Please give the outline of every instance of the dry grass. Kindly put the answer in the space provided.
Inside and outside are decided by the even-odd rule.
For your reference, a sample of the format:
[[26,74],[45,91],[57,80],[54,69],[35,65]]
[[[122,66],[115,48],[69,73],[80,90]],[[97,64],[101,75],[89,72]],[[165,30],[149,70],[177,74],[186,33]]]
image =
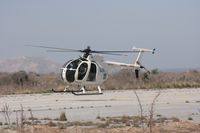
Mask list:
[[42,74],[42,75],[35,73],[27,73],[23,71],[19,71],[21,72],[11,73],[0,73],[0,94],[9,94],[28,93],[33,93],[50,92],[51,90],[51,88],[63,88],[64,86],[63,82],[60,78],[60,75],[54,73],[46,74]]
[[[131,127],[129,126],[114,128],[103,128],[85,127],[76,126],[65,128],[67,129],[60,129],[56,127],[52,127],[45,125],[37,125],[35,126],[28,126],[22,129],[13,130],[9,129],[0,130],[0,133],[26,133],[30,132],[35,133],[149,133],[149,129],[148,128],[144,128],[144,132],[142,128]],[[200,131],[200,125],[192,123],[186,122],[172,122],[170,123],[166,123],[165,125],[157,126],[153,128],[153,133],[199,133]]]
[[[195,88],[200,87],[200,72],[194,70],[192,71],[178,73],[172,72],[161,72],[155,71],[150,75],[149,80],[145,79],[143,75],[141,74],[139,80],[135,78],[135,74],[130,70],[123,70],[115,74],[109,76],[108,80],[101,86],[107,90],[138,89],[143,89],[166,88]],[[20,72],[12,73],[0,73],[0,94],[5,94],[28,93],[32,93],[51,92],[52,87],[53,88],[58,89],[63,89],[66,85],[61,79],[59,74],[52,73],[48,74],[42,74],[42,75],[34,73],[28,73],[21,71]],[[86,89],[92,90],[96,90],[96,86],[94,87],[89,87]],[[71,89],[76,88],[76,89],[79,87],[69,85]]]
[[[61,121],[59,122],[51,120],[45,124],[37,123],[39,124],[31,124],[31,121],[28,125],[26,121],[23,126],[19,127],[12,126],[12,128],[7,128],[1,127],[0,129],[0,133],[53,133],[149,133],[149,127],[146,125],[141,125],[140,120],[141,120],[140,116],[121,116],[117,117],[113,117],[99,118],[97,123],[88,121],[88,122],[66,122]],[[161,117],[155,120],[155,124],[152,128],[152,132],[155,133],[199,133],[200,129],[200,124],[196,124],[188,121],[188,122],[179,121],[179,119],[175,118],[163,118],[160,116]],[[148,120],[144,116],[144,121]]]
[[104,87],[107,89],[131,89],[145,89],[164,88],[196,88],[200,87],[200,72],[196,71],[192,71],[177,73],[173,72],[161,72],[153,74],[152,73],[149,77],[149,80],[144,78],[142,74],[141,75],[139,80],[138,81],[135,77],[135,74],[130,70],[122,70],[124,71],[120,71],[120,72],[110,76],[108,80],[104,83]]

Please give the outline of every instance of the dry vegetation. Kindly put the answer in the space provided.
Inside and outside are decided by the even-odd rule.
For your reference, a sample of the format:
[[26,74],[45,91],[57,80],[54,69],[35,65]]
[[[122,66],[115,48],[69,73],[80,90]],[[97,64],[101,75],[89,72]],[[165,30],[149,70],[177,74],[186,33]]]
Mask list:
[[18,71],[20,72],[12,73],[0,73],[0,90],[1,88],[0,94],[7,94],[26,93],[36,93],[47,92],[51,90],[51,88],[59,88],[60,86],[63,87],[63,82],[60,78],[58,74],[53,73],[47,74],[40,74],[29,72],[31,73],[27,73],[24,71]]
[[194,70],[186,72],[160,72],[156,69],[154,70],[152,70],[151,75],[150,73],[148,80],[144,75],[146,74],[142,74],[141,73],[140,78],[138,81],[135,77],[135,74],[130,70],[123,70],[118,73],[115,74],[110,76],[109,78],[110,79],[106,81],[104,85],[106,88],[113,89],[152,89],[159,88],[157,89],[168,88],[196,88],[200,87],[200,72]]
[[[26,118],[23,114],[23,107],[21,104],[21,111],[18,112],[18,116],[16,113],[16,122],[8,123],[1,123],[0,128],[0,133],[26,133],[30,132],[35,133],[71,133],[95,133],[93,132],[102,133],[167,133],[171,132],[176,133],[199,133],[200,129],[200,124],[196,124],[189,122],[184,122],[175,117],[169,118],[162,117],[161,115],[157,116],[157,118],[153,119],[152,119],[147,116],[145,116],[142,118],[139,116],[130,116],[106,117],[106,118],[98,116],[95,122],[89,121],[82,122],[80,121],[71,122],[67,121],[67,118],[64,112],[60,112],[60,117],[57,119],[49,119],[51,118],[45,119],[47,118],[43,119],[34,118],[31,110],[29,110],[30,112],[30,118]],[[9,105],[7,111],[6,109],[3,115],[8,116],[5,114],[9,112]],[[148,124],[151,119],[153,125],[151,129],[149,124]],[[142,123],[141,124],[141,119],[144,122]],[[7,107],[7,105],[4,106]]]
[[[143,111],[142,104],[138,96],[138,101],[140,108],[141,116],[135,116],[109,117],[103,118],[99,116],[95,122],[68,122],[65,112],[61,112],[60,116],[56,119],[45,118],[43,119],[34,118],[34,117],[32,112],[30,108],[30,118],[25,119],[23,110],[23,106],[21,104],[21,112],[12,112],[16,114],[16,122],[11,124],[10,120],[9,107],[6,103],[1,112],[5,119],[5,123],[0,123],[0,133],[25,133],[29,132],[36,133],[92,133],[96,132],[99,133],[200,133],[200,124],[196,124],[191,122],[185,122],[181,121],[177,118],[165,118],[161,116],[154,116],[154,108],[155,102],[160,93],[158,93],[152,102],[151,108],[148,116],[144,116]],[[137,89],[144,88],[142,89],[157,88],[193,88],[200,87],[200,72],[196,71],[192,71],[179,73],[162,72],[158,72],[158,70],[153,70],[148,80],[141,73],[139,81],[136,79],[134,73],[128,70],[123,70],[118,73],[111,75],[107,81],[103,84],[104,88],[112,90],[121,89]],[[64,88],[64,82],[60,79],[59,74],[53,74],[55,73],[41,75],[34,73],[27,73],[23,71],[13,73],[0,73],[0,84],[1,94],[26,93],[32,93],[47,92],[51,91],[51,88]],[[135,93],[137,97],[137,93],[135,92]]]
[[[157,69],[153,70],[148,80],[142,73],[139,80],[135,79],[135,74],[130,70],[123,70],[115,74],[109,76],[109,79],[102,85],[104,89],[108,90],[129,89],[145,89],[166,88],[195,88],[200,87],[200,72],[194,70],[192,71],[177,73],[179,72],[160,72]],[[27,93],[31,93],[50,92],[52,88],[61,89],[63,89],[66,85],[61,79],[59,74],[52,73],[48,74],[27,73],[23,71],[18,71],[20,72],[12,73],[0,73],[0,89],[1,89],[0,93],[3,94]],[[76,88],[78,87],[70,86]]]
[[[88,122],[68,122],[64,123],[58,122],[54,122],[50,121],[46,124],[32,124],[28,123],[23,126],[24,127],[12,128],[5,128],[0,129],[0,133],[26,133],[30,132],[35,133],[149,133],[149,127],[145,127],[143,128],[139,127],[139,122],[137,122],[141,119],[138,117],[132,117],[125,116],[121,117],[115,117],[99,118],[99,122],[98,123]],[[152,128],[152,132],[155,133],[199,133],[200,131],[200,125],[188,122],[184,122],[177,120],[179,119],[170,118],[172,119],[163,118],[163,121],[158,121],[158,119],[155,123],[156,125]]]

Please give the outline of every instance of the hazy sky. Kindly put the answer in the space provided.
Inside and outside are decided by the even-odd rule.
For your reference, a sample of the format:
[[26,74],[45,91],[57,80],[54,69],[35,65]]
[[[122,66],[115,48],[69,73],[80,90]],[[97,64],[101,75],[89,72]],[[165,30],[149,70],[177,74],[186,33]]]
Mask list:
[[[200,0],[148,0],[144,1],[126,0],[0,0],[0,58],[6,58],[24,56],[41,56],[60,62],[64,62],[69,59],[74,57],[78,57],[81,54],[61,53],[47,53],[44,49],[25,47],[26,44],[52,46],[69,48],[82,49],[89,45],[95,50],[129,50],[134,46],[148,48],[157,48],[156,55],[146,54],[143,59],[143,64],[151,68],[167,69],[174,68],[193,68],[200,67]],[[105,56],[106,60],[123,61],[128,63],[133,62],[133,55],[126,57]]]

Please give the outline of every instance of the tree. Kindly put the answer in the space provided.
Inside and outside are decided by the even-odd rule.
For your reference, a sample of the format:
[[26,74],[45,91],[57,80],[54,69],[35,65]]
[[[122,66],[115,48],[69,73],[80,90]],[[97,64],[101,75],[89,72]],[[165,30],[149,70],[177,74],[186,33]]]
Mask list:
[[157,68],[150,71],[152,72],[150,73],[155,74],[159,74],[159,70]]
[[24,71],[20,71],[18,72],[17,72],[12,75],[12,79],[14,83],[21,86],[22,88],[24,85],[24,83],[29,81],[29,79],[28,74]]

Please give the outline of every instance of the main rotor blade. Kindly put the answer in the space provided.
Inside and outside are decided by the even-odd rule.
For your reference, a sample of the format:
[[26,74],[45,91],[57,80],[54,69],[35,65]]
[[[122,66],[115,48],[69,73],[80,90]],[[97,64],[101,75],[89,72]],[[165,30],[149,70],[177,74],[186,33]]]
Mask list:
[[24,46],[35,47],[50,49],[53,49],[51,50],[46,50],[49,52],[74,52],[89,53],[97,53],[104,54],[117,55],[121,55],[119,54],[112,54],[115,53],[127,53],[140,52],[140,50],[131,50],[125,51],[127,50],[123,51],[119,51],[111,50],[106,51],[108,50],[98,51],[92,50],[89,48],[83,50],[71,49],[64,48],[54,47],[49,46],[35,45],[26,45]]
[[37,45],[26,45],[24,46],[35,47],[44,48],[51,49],[62,50],[74,52],[81,52],[81,50],[71,49],[62,48],[54,47],[47,46]]
[[[45,50],[48,52],[83,52],[81,51],[73,51],[59,50]],[[97,54],[111,55],[124,56],[128,56],[124,54],[120,54],[110,53],[100,53],[98,52]],[[93,53],[92,51],[91,53]],[[96,52],[95,51],[95,53],[96,53]]]
[[67,50],[46,50],[46,52],[82,52],[77,50],[76,51],[68,50]]
[[127,53],[140,52],[140,51],[131,50],[133,51],[128,50],[130,51],[92,51],[90,52],[97,53]]
[[129,56],[125,54],[120,54],[108,53],[100,53],[98,54],[110,55],[123,56]]

